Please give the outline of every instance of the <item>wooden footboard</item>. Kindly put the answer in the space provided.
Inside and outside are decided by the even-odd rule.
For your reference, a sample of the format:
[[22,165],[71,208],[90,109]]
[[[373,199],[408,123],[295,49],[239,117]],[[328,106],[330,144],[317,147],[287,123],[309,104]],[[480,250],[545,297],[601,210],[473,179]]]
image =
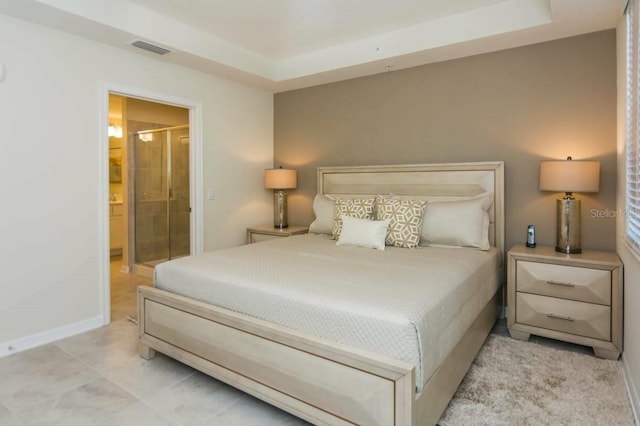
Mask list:
[[303,334],[263,321],[153,288],[138,287],[140,354],[146,358],[152,357],[155,349],[306,420],[320,424],[411,425],[414,394],[414,367],[403,362],[369,353]]
[[317,424],[416,425],[435,425],[482,345],[496,319],[496,301],[495,296],[485,307],[457,345],[427,383],[420,395],[415,395],[414,366],[403,362],[345,346],[154,288],[139,286],[138,290],[139,354],[148,360],[158,351],[299,417]]

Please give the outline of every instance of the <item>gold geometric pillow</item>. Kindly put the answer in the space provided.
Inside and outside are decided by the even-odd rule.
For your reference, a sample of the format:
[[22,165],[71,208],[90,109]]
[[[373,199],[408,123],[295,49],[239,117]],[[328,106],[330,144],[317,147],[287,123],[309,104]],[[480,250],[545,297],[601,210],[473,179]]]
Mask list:
[[418,200],[404,200],[388,198],[377,196],[376,201],[376,216],[377,220],[391,219],[388,229],[385,241],[387,245],[404,248],[415,248],[419,244],[423,221],[427,202]]
[[335,201],[334,212],[334,221],[333,226],[332,239],[337,240],[340,235],[342,227],[342,216],[344,215],[361,219],[373,220],[373,218],[375,199],[371,198],[372,199],[338,199]]

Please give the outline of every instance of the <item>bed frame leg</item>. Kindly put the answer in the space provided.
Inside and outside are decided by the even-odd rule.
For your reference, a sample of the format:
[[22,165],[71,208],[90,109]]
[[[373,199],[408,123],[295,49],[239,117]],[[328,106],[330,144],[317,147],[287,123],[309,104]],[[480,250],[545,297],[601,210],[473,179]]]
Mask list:
[[138,352],[139,356],[147,360],[150,360],[154,358],[156,354],[156,351],[145,344],[139,341],[138,346]]

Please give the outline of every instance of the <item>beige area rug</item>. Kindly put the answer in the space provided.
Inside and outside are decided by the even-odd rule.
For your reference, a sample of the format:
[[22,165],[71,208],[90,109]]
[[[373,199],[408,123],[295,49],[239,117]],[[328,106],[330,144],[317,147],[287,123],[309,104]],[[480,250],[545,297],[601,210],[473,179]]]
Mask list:
[[634,421],[625,387],[621,363],[574,352],[566,351],[495,335],[490,335],[438,424],[442,426],[463,425],[633,425]]

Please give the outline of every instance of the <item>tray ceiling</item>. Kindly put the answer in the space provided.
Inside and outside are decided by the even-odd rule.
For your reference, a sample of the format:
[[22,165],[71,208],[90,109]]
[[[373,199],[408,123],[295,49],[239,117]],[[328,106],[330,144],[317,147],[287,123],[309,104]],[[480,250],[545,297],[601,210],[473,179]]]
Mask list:
[[[572,36],[616,27],[624,8],[624,0],[269,0],[0,0],[0,13],[48,26],[165,61],[178,64],[276,92],[395,70],[424,64]],[[161,56],[130,46],[136,39],[170,50],[168,54]]]

